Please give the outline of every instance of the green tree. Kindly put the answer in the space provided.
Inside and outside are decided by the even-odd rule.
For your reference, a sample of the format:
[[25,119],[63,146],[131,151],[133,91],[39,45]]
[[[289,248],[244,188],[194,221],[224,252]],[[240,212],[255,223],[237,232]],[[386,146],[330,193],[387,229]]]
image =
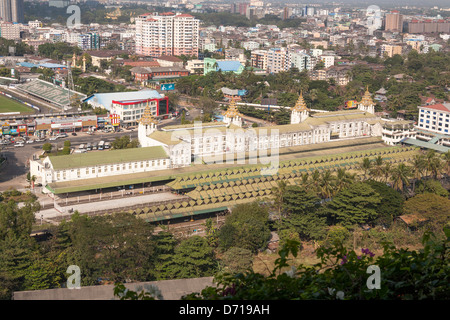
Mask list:
[[401,193],[389,186],[384,183],[372,180],[368,180],[366,183],[374,189],[380,196],[381,200],[376,209],[379,216],[375,222],[378,224],[384,224],[390,226],[394,219],[402,214],[403,210],[404,198]]
[[0,239],[4,239],[8,234],[10,234],[16,237],[28,237],[31,232],[33,223],[35,222],[35,214],[40,208],[39,203],[34,201],[26,201],[20,209],[14,200],[10,200],[6,203],[0,203]]
[[184,240],[176,247],[170,264],[167,271],[171,279],[193,278],[211,276],[217,271],[217,263],[215,257],[213,248],[211,248],[205,238],[198,236],[193,236]]
[[224,226],[221,227],[219,231],[219,245],[222,249],[226,250],[232,247],[238,247],[250,250],[255,253],[258,249],[265,248],[271,235],[268,225],[268,220],[269,214],[267,209],[259,205],[257,201],[252,203],[248,203],[236,205],[233,209],[231,214],[226,218]]
[[155,241],[155,270],[156,274],[155,276],[157,280],[162,280],[169,279],[170,275],[169,268],[172,262],[172,258],[174,254],[177,241],[174,237],[172,233],[164,231],[159,233],[154,237]]
[[442,234],[442,226],[450,226],[450,200],[433,193],[425,193],[423,194],[419,194],[405,201],[404,208],[404,214],[410,214],[418,216],[427,219],[427,226],[434,232],[438,234]]
[[155,242],[153,236],[153,226],[131,214],[125,213],[118,213],[110,215],[89,217],[74,214],[70,223],[69,233],[71,241],[70,259],[83,270],[82,285],[97,285],[99,278],[122,282],[126,280],[141,281],[147,281],[155,279],[154,268],[154,252]]
[[286,191],[287,185],[286,181],[282,180],[281,180],[277,182],[277,186],[272,187],[271,192],[272,190],[271,194],[273,199],[273,206],[274,208],[277,212],[277,219],[281,219],[285,193]]
[[348,228],[352,228],[356,224],[372,223],[379,215],[376,210],[381,201],[380,195],[369,185],[365,183],[358,182],[351,185],[347,188],[343,190],[334,197],[333,200],[327,203],[326,208],[328,215],[334,223],[340,224]]
[[407,166],[405,163],[401,163],[394,167],[391,172],[392,176],[393,186],[396,190],[403,192],[405,191],[405,187],[409,185],[412,174],[411,167]]
[[363,172],[363,181],[367,180],[367,175],[370,171],[372,167],[372,163],[369,158],[364,158],[360,165],[360,168]]
[[113,148],[114,149],[120,149],[137,148],[139,145],[139,141],[138,139],[134,139],[130,140],[130,137],[127,135],[125,135],[121,137],[116,137],[114,141],[113,141],[111,145]]
[[448,198],[449,194],[449,191],[448,191],[444,188],[439,180],[433,180],[435,179],[427,180],[429,179],[425,180],[420,180],[417,185],[416,190],[416,194],[431,193],[436,194],[442,197]]
[[287,229],[296,231],[300,239],[311,240],[316,240],[320,239],[325,235],[326,221],[325,217],[323,217],[317,214],[317,210],[320,206],[320,198],[311,190],[307,191],[305,188],[297,186],[288,186],[286,189],[283,208],[287,213],[279,225],[279,233]]
[[242,273],[252,268],[253,260],[253,254],[250,250],[237,247],[232,247],[226,251],[223,255],[221,261],[224,266],[224,272],[232,273],[233,274],[238,273]]
[[50,143],[44,143],[42,148],[46,153],[50,153],[52,149],[52,144]]
[[[292,258],[296,258],[298,254],[298,242],[291,241],[281,248],[273,270],[267,277],[251,270],[245,273],[218,277],[216,287],[205,288],[201,293],[194,293],[184,297],[185,300],[195,299],[214,300],[287,300],[293,299],[308,300],[418,300],[425,299],[448,300],[450,296],[448,289],[448,275],[450,271],[449,257],[450,227],[444,230],[446,237],[442,240],[438,239],[429,233],[425,234],[422,240],[424,248],[413,252],[408,249],[398,248],[389,243],[385,244],[383,254],[376,255],[366,248],[362,249],[360,253],[345,248],[342,244],[338,243],[331,246],[323,246],[316,250],[316,256],[320,261],[312,266],[295,265]],[[375,265],[383,271],[380,280],[380,290],[367,289],[368,267]],[[295,268],[290,272],[285,272],[290,266]]]
[[0,299],[11,299],[13,291],[17,291],[24,290],[24,286],[23,284],[28,273],[33,260],[33,254],[36,250],[36,245],[34,240],[29,235],[23,236],[17,236],[12,232],[8,232],[0,241]]

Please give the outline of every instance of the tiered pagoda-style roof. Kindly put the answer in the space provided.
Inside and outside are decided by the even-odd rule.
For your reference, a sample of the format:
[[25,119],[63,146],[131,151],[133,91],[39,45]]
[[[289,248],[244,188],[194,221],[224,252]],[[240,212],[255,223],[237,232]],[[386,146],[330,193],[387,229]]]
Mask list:
[[374,105],[374,103],[372,99],[371,94],[368,89],[368,85],[366,88],[366,92],[362,98],[362,100],[358,103],[366,106]]
[[138,123],[145,125],[158,124],[158,121],[154,118],[150,108],[147,101],[147,105],[145,109],[144,108],[144,113],[140,119],[139,118]]
[[232,119],[238,116],[238,117],[242,117],[242,114],[240,114],[237,108],[236,103],[234,99],[235,98],[232,98],[228,108],[223,114],[224,116]]
[[301,91],[300,95],[292,111],[301,112],[305,111],[309,111],[309,110],[303,98],[302,91]]

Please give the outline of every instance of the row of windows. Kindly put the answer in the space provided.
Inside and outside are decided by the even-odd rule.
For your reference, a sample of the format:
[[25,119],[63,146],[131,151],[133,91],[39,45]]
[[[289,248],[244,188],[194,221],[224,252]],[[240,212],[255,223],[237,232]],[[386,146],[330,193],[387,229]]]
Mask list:
[[[449,129],[436,128],[435,126],[425,125],[421,123],[422,124],[419,124],[420,127],[433,130],[442,131],[446,133],[450,132],[449,131]],[[448,127],[448,125],[445,126]]]
[[[146,168],[158,166],[166,166],[168,159],[161,159],[159,160],[145,161],[125,164],[109,165],[102,166],[82,169],[77,169],[76,172],[78,178],[81,178],[81,174],[83,171],[86,175],[99,173],[98,174],[110,172],[137,169],[146,167]],[[59,180],[62,176],[62,179],[66,179],[66,173],[74,173],[75,169],[70,170],[56,171],[56,179]]]

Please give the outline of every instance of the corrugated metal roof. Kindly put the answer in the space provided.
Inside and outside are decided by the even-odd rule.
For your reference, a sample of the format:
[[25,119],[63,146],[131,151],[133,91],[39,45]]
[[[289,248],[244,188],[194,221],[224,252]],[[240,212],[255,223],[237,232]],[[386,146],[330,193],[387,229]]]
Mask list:
[[91,101],[98,104],[102,105],[106,110],[110,110],[112,101],[128,101],[150,99],[157,99],[164,98],[155,90],[142,90],[140,91],[121,92],[103,93],[97,93],[90,96],[83,100],[83,102],[87,102]]
[[236,72],[237,71],[242,67],[242,64],[238,61],[223,61],[217,60],[217,70],[221,70],[225,72],[232,71]]
[[157,146],[153,147],[136,148],[116,150],[112,150],[100,152],[85,153],[77,154],[53,156],[49,157],[53,167],[56,170],[60,170],[96,166],[103,165],[116,164],[137,161],[143,161],[155,159],[161,159],[168,158],[167,154],[161,146]]

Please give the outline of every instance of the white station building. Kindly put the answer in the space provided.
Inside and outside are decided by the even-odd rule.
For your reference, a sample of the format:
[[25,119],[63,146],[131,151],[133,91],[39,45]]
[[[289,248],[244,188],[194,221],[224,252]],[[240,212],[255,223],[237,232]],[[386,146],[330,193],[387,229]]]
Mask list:
[[357,109],[318,113],[311,114],[301,94],[295,106],[291,111],[291,124],[251,128],[242,128],[242,116],[237,109],[235,102],[232,100],[222,122],[198,123],[158,128],[154,114],[148,104],[138,122],[139,148],[82,153],[63,156],[52,156],[37,160],[30,161],[30,173],[38,178],[36,182],[46,186],[51,183],[95,179],[127,174],[138,174],[144,172],[191,166],[192,163],[203,164],[222,160],[239,152],[260,152],[288,147],[322,143],[334,140],[349,139],[361,137],[382,136],[384,121],[374,114],[374,104],[367,90]]

